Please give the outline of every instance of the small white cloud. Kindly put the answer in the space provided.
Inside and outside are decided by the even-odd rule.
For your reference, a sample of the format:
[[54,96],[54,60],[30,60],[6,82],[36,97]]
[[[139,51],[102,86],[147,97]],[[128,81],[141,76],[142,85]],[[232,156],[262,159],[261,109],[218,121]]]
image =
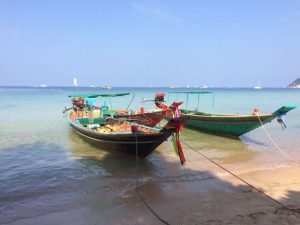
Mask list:
[[149,16],[153,16],[161,18],[174,22],[178,23],[182,22],[182,20],[172,15],[167,11],[165,10],[161,10],[160,8],[156,8],[152,9],[140,4],[132,3],[131,4],[132,8],[137,11],[141,13],[143,13]]
[[170,20],[177,23],[181,22],[183,21],[178,18],[171,15],[170,13],[163,11],[159,8],[155,8],[153,11],[153,13],[154,15],[165,19]]

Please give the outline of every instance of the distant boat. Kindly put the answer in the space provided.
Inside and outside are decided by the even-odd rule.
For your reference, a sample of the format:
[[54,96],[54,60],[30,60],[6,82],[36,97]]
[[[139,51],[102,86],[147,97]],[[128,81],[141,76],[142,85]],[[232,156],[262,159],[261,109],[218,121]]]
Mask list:
[[255,87],[254,85],[254,89],[262,89],[260,82],[258,82],[258,83]]
[[173,89],[177,87],[175,85],[171,85],[169,88]]
[[45,84],[41,84],[40,87],[43,88],[47,88],[49,86]]
[[100,88],[104,89],[108,89],[109,90],[113,88],[110,86],[109,86],[106,85]]
[[207,89],[209,87],[206,85],[201,85],[197,88],[203,89]]
[[90,85],[90,88],[95,88],[95,86],[94,85]]

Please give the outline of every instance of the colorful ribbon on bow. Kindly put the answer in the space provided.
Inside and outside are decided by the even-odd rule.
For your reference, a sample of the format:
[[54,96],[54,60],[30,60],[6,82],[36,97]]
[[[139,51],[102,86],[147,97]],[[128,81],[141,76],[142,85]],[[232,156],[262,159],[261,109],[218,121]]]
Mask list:
[[[180,140],[180,138],[179,136],[182,131],[183,122],[181,121],[182,122],[178,122],[176,126],[177,127],[177,131],[172,136],[173,148],[176,154],[179,156],[181,164],[183,165],[186,160],[184,154]],[[177,101],[179,102],[174,102],[170,107],[170,108],[172,111],[172,118],[178,118],[180,117],[180,113],[179,106],[184,102],[181,102]]]

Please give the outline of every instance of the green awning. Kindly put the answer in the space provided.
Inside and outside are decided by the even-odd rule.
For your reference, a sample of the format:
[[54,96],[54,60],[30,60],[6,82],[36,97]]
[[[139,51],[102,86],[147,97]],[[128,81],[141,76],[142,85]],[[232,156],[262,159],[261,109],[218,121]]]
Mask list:
[[90,98],[105,97],[119,97],[123,96],[130,95],[130,93],[116,93],[112,94],[78,94],[70,95],[67,97],[71,97],[86,98]]

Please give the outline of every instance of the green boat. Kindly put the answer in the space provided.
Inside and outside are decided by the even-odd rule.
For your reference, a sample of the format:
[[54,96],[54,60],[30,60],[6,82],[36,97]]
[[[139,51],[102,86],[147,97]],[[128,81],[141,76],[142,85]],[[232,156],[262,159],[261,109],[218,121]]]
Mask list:
[[[224,135],[237,137],[249,132],[277,118],[277,121],[284,127],[286,127],[282,116],[289,112],[291,110],[297,108],[294,106],[284,106],[272,113],[266,114],[260,114],[259,110],[255,109],[252,115],[243,115],[223,114],[203,112],[200,112],[196,110],[188,110],[188,101],[190,95],[198,95],[198,105],[197,110],[199,107],[199,96],[202,94],[213,94],[212,109],[214,105],[214,96],[213,92],[169,92],[171,93],[182,94],[186,94],[186,109],[180,109],[181,117],[185,117],[187,120],[186,126],[199,130],[206,132]],[[156,95],[155,101],[155,105],[160,108],[164,107],[164,97],[161,92],[160,95]]]

